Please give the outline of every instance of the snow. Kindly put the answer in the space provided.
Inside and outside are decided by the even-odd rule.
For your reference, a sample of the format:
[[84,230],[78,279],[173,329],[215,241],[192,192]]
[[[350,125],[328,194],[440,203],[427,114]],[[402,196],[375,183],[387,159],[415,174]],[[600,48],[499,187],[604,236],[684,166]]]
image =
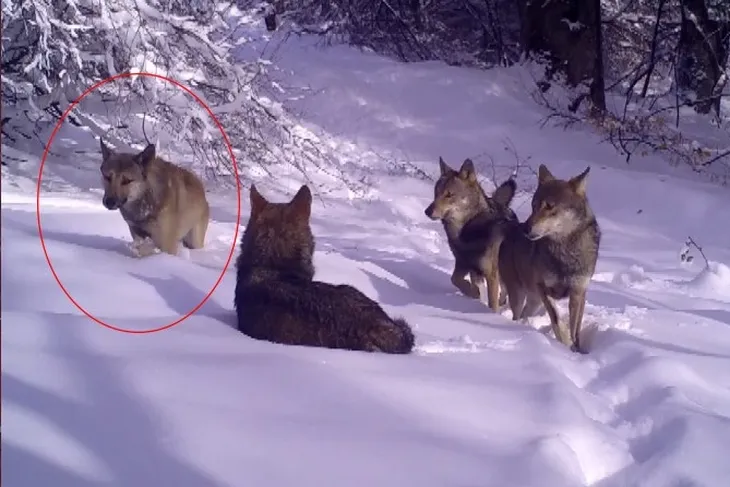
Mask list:
[[730,300],[730,267],[718,262],[708,262],[707,266],[694,278],[687,284],[688,291],[694,295],[705,296],[711,296],[715,295],[718,300]]
[[[293,96],[287,103],[303,115],[306,127],[337,153],[342,170],[373,183],[368,193],[354,192],[326,173],[312,170],[317,279],[355,285],[395,315],[403,315],[415,328],[418,349],[409,357],[277,345],[248,339],[233,328],[234,269],[229,267],[211,298],[189,320],[159,333],[136,335],[115,332],[90,320],[68,300],[52,276],[38,240],[35,191],[37,159],[2,167],[2,350],[3,484],[12,487],[158,486],[496,486],[723,486],[730,477],[730,240],[728,190],[650,156],[629,164],[591,133],[539,127],[544,114],[525,94],[524,73],[517,69],[482,71],[425,63],[405,65],[344,46],[316,49],[311,39],[292,37],[277,50],[278,85],[309,90],[308,96]],[[537,164],[544,163],[559,177],[575,176],[589,164],[588,196],[605,234],[597,270],[589,289],[584,326],[589,355],[572,354],[545,332],[547,316],[516,324],[507,310],[495,316],[485,305],[459,295],[448,280],[453,262],[441,227],[422,214],[432,195],[438,156],[455,165],[472,156],[488,191],[516,169],[519,192],[512,205],[520,218],[526,218]],[[205,249],[139,259],[130,258],[128,232],[120,215],[101,206],[98,143],[88,132],[66,127],[60,131],[44,171],[40,213],[47,250],[55,272],[75,301],[98,319],[127,330],[148,330],[173,322],[199,304],[223,272],[238,224],[233,190],[210,183],[213,214]],[[305,180],[295,170],[274,179],[254,176],[257,186],[270,200],[288,200]],[[679,252],[688,235],[701,245],[709,263],[696,254],[691,264],[680,263]],[[266,40],[240,45],[240,57],[260,58]],[[248,216],[248,191],[244,191],[240,233]]]

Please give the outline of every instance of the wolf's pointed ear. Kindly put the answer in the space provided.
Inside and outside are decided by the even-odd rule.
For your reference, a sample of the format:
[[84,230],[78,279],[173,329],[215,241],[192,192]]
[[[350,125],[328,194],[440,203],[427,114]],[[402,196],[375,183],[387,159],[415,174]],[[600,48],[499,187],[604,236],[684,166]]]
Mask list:
[[463,163],[459,171],[459,177],[462,179],[472,181],[476,181],[476,174],[473,162],[471,159],[467,158]]
[[590,170],[590,166],[588,166],[583,172],[576,176],[570,179],[568,182],[574,192],[580,196],[584,196],[586,192],[587,177]]
[[115,152],[104,143],[103,138],[100,138],[100,144],[102,156],[103,160],[106,160],[115,153]]
[[145,149],[135,156],[135,161],[144,168],[145,168],[155,159],[156,155],[156,148],[154,144],[148,144]]
[[453,172],[453,169],[445,162],[441,156],[439,158],[439,162],[440,174],[443,175],[448,173]]
[[555,179],[552,174],[544,164],[540,164],[538,171],[538,185],[551,181]]
[[267,200],[261,195],[253,183],[252,184],[249,192],[250,196],[250,212],[251,216],[255,215],[263,209],[267,205]]
[[308,185],[303,185],[291,201],[290,205],[298,215],[308,220],[309,220],[311,213],[312,195]]
[[510,178],[497,187],[492,196],[492,200],[505,207],[509,207],[515,194],[516,190],[516,182]]

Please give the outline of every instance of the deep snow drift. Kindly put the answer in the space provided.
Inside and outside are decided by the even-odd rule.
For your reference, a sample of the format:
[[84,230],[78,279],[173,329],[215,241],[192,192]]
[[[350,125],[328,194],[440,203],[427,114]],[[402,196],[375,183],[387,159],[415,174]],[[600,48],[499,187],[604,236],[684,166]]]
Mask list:
[[[351,193],[331,178],[314,173],[313,225],[318,247],[315,259],[318,279],[351,283],[415,325],[418,347],[415,355],[400,357],[276,345],[249,339],[232,329],[234,272],[230,268],[212,297],[194,316],[173,329],[150,335],[129,335],[107,330],[87,318],[68,301],[50,274],[37,236],[34,189],[38,160],[2,172],[2,431],[3,484],[9,487],[160,486],[525,486],[723,486],[730,477],[730,228],[728,190],[686,178],[650,158],[628,165],[590,134],[538,127],[543,114],[521,91],[519,70],[475,71],[431,63],[404,65],[346,47],[315,50],[310,41],[292,39],[279,52],[278,64],[289,70],[286,83],[309,87],[314,95],[293,102],[309,125],[326,131],[344,166],[374,182],[368,194]],[[432,195],[432,182],[416,177],[420,170],[435,177],[439,154],[454,166],[472,156],[489,192],[493,189],[491,155],[498,183],[512,171],[515,159],[505,144],[530,161],[518,171],[519,192],[513,207],[525,219],[537,162],[546,163],[556,176],[569,177],[592,165],[587,192],[605,234],[596,274],[589,290],[584,329],[591,354],[574,355],[538,329],[548,324],[546,315],[518,324],[457,293],[449,281],[452,259],[440,227],[422,214]],[[235,195],[225,188],[210,193],[214,211],[205,249],[138,260],[129,257],[127,229],[120,215],[103,209],[98,188],[98,141],[69,129],[58,141],[80,140],[73,166],[49,158],[41,202],[42,227],[54,269],[72,296],[94,316],[126,329],[149,329],[173,321],[199,303],[224,269],[236,226]],[[256,184],[269,200],[289,200],[303,180],[294,174],[277,181],[260,179]],[[678,258],[688,234],[696,240],[711,261],[706,271],[699,253],[689,266]],[[248,215],[248,190],[244,189],[242,228]]]

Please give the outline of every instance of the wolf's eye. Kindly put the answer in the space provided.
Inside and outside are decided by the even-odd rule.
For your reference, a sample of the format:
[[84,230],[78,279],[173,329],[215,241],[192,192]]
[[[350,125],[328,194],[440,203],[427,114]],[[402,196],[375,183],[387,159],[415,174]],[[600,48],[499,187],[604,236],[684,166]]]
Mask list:
[[549,202],[545,202],[543,205],[544,209],[548,211],[552,210],[554,207],[553,203]]
[[453,197],[453,193],[451,191],[447,191],[445,194],[445,198],[450,199]]
[[121,181],[122,186],[123,185],[127,185],[131,183],[131,179],[124,177],[123,177]]

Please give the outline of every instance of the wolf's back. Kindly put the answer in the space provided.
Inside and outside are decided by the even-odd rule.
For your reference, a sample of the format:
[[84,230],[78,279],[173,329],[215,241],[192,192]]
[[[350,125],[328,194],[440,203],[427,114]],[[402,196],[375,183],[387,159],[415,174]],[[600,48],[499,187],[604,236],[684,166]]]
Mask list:
[[238,282],[236,288],[235,305],[238,312],[238,330],[250,337],[282,344],[313,346],[398,354],[406,354],[412,351],[415,340],[410,326],[402,319],[393,319],[374,301],[352,286],[311,281],[265,280],[249,284]]

